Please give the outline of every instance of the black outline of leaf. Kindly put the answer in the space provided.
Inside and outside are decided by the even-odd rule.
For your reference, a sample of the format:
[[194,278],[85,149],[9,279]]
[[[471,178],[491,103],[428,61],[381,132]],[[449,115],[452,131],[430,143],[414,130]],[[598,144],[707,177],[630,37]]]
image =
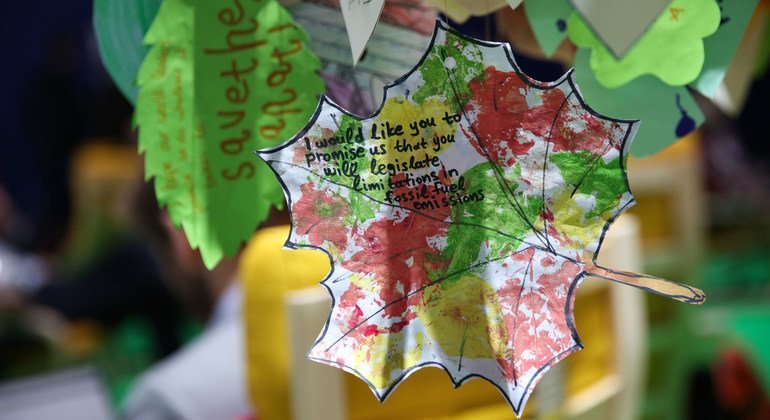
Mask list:
[[[378,116],[387,101],[389,89],[401,84],[417,71],[434,50],[437,34],[442,30],[481,47],[502,49],[513,71],[529,86],[544,90],[554,89],[566,82],[572,91],[565,99],[565,104],[573,93],[584,111],[600,119],[628,125],[620,147],[620,168],[630,199],[624,203],[619,203],[614,213],[605,223],[592,256],[592,262],[597,268],[596,260],[609,227],[624,211],[635,203],[630,187],[623,158],[628,155],[631,141],[640,121],[611,118],[598,113],[586,104],[573,79],[573,68],[553,83],[542,83],[530,78],[518,67],[508,44],[478,40],[467,36],[453,29],[441,20],[437,20],[431,40],[422,58],[410,71],[392,83],[385,86],[382,103],[372,115],[362,118],[343,109],[323,94],[320,99],[318,107],[310,121],[296,136],[275,147],[255,152],[270,165],[284,189],[288,207],[292,209],[291,193],[273,164],[289,165],[313,174],[325,182],[330,182],[374,200],[363,192],[354,190],[350,187],[330,180],[304,167],[287,162],[270,160],[270,156],[296,143],[315,125],[322,111],[328,106],[361,121],[369,120]],[[318,246],[298,244],[290,241],[294,234],[294,215],[290,212],[292,226],[284,247],[292,249],[310,248],[323,251],[329,259],[331,270],[321,282],[332,298],[332,307],[322,330],[308,354],[309,359],[340,368],[356,375],[366,383],[381,402],[411,373],[425,366],[434,366],[442,368],[456,387],[474,377],[485,379],[500,391],[518,417],[531,393],[533,386],[549,368],[570,354],[583,348],[574,324],[574,292],[586,275],[614,281],[618,281],[583,270],[571,281],[565,304],[565,319],[576,344],[562,353],[555,355],[550,361],[539,368],[525,387],[517,404],[511,401],[507,392],[489,378],[474,373],[455,380],[446,365],[436,362],[425,362],[414,365],[404,370],[382,393],[359,372],[355,368],[330,360],[311,357],[310,353],[326,336],[336,305],[335,294],[327,283],[335,283],[341,279],[332,279],[335,269],[334,259],[328,251]],[[673,296],[664,294],[652,289],[630,284],[629,285],[654,293],[692,303],[701,303],[705,297],[688,286],[663,280],[683,287],[691,291],[693,295]],[[580,265],[583,269],[587,264],[555,252],[547,240],[542,246],[533,244],[506,257],[535,248]],[[379,202],[394,208],[401,208],[423,217],[431,216],[407,207]],[[461,273],[457,272],[431,282],[426,287]],[[547,142],[544,167],[548,165],[549,140],[543,140]],[[394,301],[387,303],[367,319],[378,314]],[[402,300],[425,289],[421,288],[398,300]],[[494,261],[488,260],[468,268],[470,269]],[[651,276],[637,275],[641,278],[662,280]],[[595,162],[589,168],[584,177],[594,169]],[[500,189],[506,190],[504,177]],[[359,327],[363,322],[351,328],[349,332]],[[475,141],[483,147],[477,135]],[[485,226],[474,226],[478,228],[491,229]],[[547,239],[547,224],[544,228]],[[492,161],[487,153],[487,161]],[[614,270],[604,269],[614,274]],[[449,84],[452,78],[448,74]]]

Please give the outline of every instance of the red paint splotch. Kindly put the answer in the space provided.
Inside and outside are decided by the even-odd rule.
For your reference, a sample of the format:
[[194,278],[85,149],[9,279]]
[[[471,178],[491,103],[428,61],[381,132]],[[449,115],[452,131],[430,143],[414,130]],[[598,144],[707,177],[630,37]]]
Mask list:
[[362,299],[366,296],[366,292],[359,286],[355,284],[351,284],[341,296],[337,304],[338,308],[348,308],[357,307],[358,303]]
[[338,318],[342,318],[342,323],[350,328],[356,327],[364,318],[364,314],[363,311],[359,305],[360,301],[365,298],[366,294],[362,288],[355,284],[351,284],[348,288],[341,296],[337,304]]
[[[515,165],[516,156],[526,155],[536,142],[530,136],[546,138],[551,128],[554,117],[564,101],[565,97],[564,92],[559,89],[545,90],[527,85],[515,71],[508,72],[499,70],[494,67],[487,67],[486,72],[487,78],[471,82],[470,86],[473,96],[465,108],[466,112],[475,113],[475,117],[468,127],[463,127],[464,132],[478,152],[483,156],[487,150],[490,160],[498,164],[508,167]],[[530,107],[527,103],[526,96],[534,88],[541,97],[541,104]]]
[[[520,309],[525,306],[527,311],[519,310],[516,314],[513,349],[516,372],[523,373],[538,369],[548,363],[554,356],[562,353],[575,345],[566,315],[566,310],[569,306],[568,296],[567,292],[571,283],[579,273],[580,267],[576,264],[565,260],[560,262],[560,270],[553,274],[541,274],[535,277],[536,288],[532,292],[523,294],[519,305]],[[530,352],[529,357],[522,357],[523,352]]]
[[[580,274],[581,266],[570,261],[541,251],[528,252],[529,260],[516,263],[522,268],[515,273],[514,278],[508,279],[498,291],[504,318],[509,350],[505,358],[499,358],[498,363],[510,381],[526,373],[539,369],[550,361],[556,355],[563,353],[575,344],[566,314],[571,312],[571,301],[568,294],[571,282]],[[543,269],[554,272],[552,274],[542,273]],[[531,263],[530,270],[525,269]]]
[[570,261],[560,259],[557,263],[559,266],[558,271],[552,274],[542,274],[537,282],[541,285],[541,291],[549,303],[560,303],[560,310],[564,310],[566,303],[565,299],[572,281],[579,275],[582,270],[581,266]]
[[363,326],[361,330],[364,336],[366,337],[374,335],[375,336],[379,334],[379,330],[377,326],[377,325],[372,324],[370,325]]
[[555,261],[553,257],[549,255],[545,255],[540,261],[541,266],[545,268],[551,267],[555,265]]
[[332,243],[341,251],[345,250],[347,242],[347,230],[342,219],[350,214],[349,208],[344,200],[324,190],[318,190],[312,181],[301,185],[302,194],[299,200],[292,205],[293,220],[295,227],[295,232],[299,235],[307,235],[310,244],[319,246],[326,242]]
[[[528,248],[524,250],[511,255],[511,263],[516,269],[513,278],[506,279],[502,286],[497,291],[497,292],[502,309],[509,311],[515,307],[523,281],[524,275],[531,276],[531,269],[528,269],[530,262],[533,258],[535,248]],[[506,266],[505,262],[503,265]]]
[[400,321],[410,321],[414,317],[409,307],[417,302],[418,297],[408,297],[430,283],[427,273],[439,270],[438,256],[440,251],[429,244],[427,238],[446,233],[446,224],[411,213],[402,220],[383,219],[372,223],[362,235],[356,236],[356,243],[361,249],[341,264],[347,269],[371,278],[380,303],[383,307],[383,317],[388,318],[400,317]]
[[621,127],[619,123],[601,118],[590,113],[578,101],[569,101],[562,110],[555,122],[551,136],[552,148],[553,153],[563,151],[574,152],[587,151],[596,157],[605,154],[611,147],[620,148],[625,129]]
[[[465,107],[465,111],[474,116],[469,126],[462,126],[463,131],[480,154],[485,155],[485,149],[493,162],[508,167],[514,165],[516,157],[527,154],[537,141],[550,142],[552,152],[569,151],[573,152],[586,151],[596,156],[604,154],[612,147],[619,149],[626,129],[617,122],[608,120],[595,115],[583,106],[576,97],[568,98],[563,89],[534,87],[528,84],[514,71],[506,72],[489,66],[486,70],[486,78],[471,82],[470,87],[474,95]],[[527,95],[533,96],[532,106],[527,104]]]

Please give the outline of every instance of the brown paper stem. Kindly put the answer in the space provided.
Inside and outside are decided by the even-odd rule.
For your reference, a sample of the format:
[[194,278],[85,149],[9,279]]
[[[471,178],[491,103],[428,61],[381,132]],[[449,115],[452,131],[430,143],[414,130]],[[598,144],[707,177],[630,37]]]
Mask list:
[[625,284],[672,299],[691,304],[701,304],[706,301],[705,293],[699,289],[679,283],[656,277],[624,271],[608,269],[594,265],[588,265],[586,268],[586,274],[592,276]]

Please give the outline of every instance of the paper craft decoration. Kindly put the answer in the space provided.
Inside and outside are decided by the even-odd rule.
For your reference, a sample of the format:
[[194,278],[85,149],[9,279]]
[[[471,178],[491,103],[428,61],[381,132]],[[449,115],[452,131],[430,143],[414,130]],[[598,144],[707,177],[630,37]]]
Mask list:
[[713,103],[719,107],[727,116],[738,117],[745,110],[748,115],[753,111],[745,109],[749,98],[759,96],[754,86],[758,86],[761,82],[754,83],[754,79],[761,79],[765,73],[760,73],[762,56],[762,43],[770,40],[770,33],[765,28],[770,20],[770,2],[757,8],[738,47],[713,99]]
[[640,123],[630,150],[632,155],[639,157],[655,154],[694,130],[703,123],[704,117],[700,109],[686,87],[669,86],[650,74],[641,76],[618,88],[608,89],[597,80],[590,68],[589,62],[590,50],[581,49],[576,52],[574,63],[575,79],[583,95],[593,108],[598,112],[623,118],[639,118]]
[[466,21],[472,16],[484,16],[496,11],[506,6],[513,8],[519,7],[523,0],[430,0],[439,12],[444,13],[455,22],[462,23]]
[[305,35],[293,22],[287,11],[275,1],[247,2],[219,0],[193,3],[183,0],[164,0],[146,39],[151,48],[138,74],[139,91],[134,119],[139,127],[139,150],[145,154],[146,176],[154,178],[159,203],[166,206],[174,224],[183,227],[191,247],[199,248],[206,267],[213,268],[223,256],[232,255],[266,217],[271,206],[283,206],[281,188],[267,166],[253,158],[253,150],[276,144],[302,127],[312,113],[324,85],[317,73],[319,62],[304,46]]
[[643,1],[631,0],[570,0],[575,9],[593,30],[594,34],[599,38],[616,58],[621,58],[637,39],[639,39],[656,19],[664,8],[671,0],[647,0]]
[[[424,33],[429,36],[432,32],[434,20],[436,16],[436,9],[430,5],[427,0],[386,0],[378,24],[383,23],[399,26],[407,27],[417,32]],[[310,4],[335,9],[341,9],[341,4],[340,0],[301,0],[291,7],[292,11],[297,6]]]
[[[310,0],[311,3],[339,6],[342,12],[346,28],[354,66],[360,60],[373,34],[379,20],[385,9],[384,21],[397,25],[411,21],[411,28],[420,31],[425,23],[429,25],[433,18],[428,21],[424,20],[427,16],[436,14],[420,0],[389,0],[386,4],[385,0],[334,0]],[[426,31],[430,33],[430,25]]]
[[721,83],[748,26],[752,14],[759,0],[718,0],[721,16],[718,31],[704,40],[705,52],[705,60],[701,73],[698,78],[693,84],[694,88],[707,97],[714,98]]
[[606,87],[612,88],[620,86],[644,74],[652,74],[671,86],[682,86],[694,81],[700,73],[704,62],[704,52],[703,39],[716,31],[720,21],[719,7],[714,0],[672,0],[646,32],[620,60],[615,57],[577,14],[573,14],[568,21],[568,37],[579,47],[592,49],[590,65],[600,83]]
[[577,89],[571,72],[552,85],[527,78],[516,66],[509,45],[469,39],[438,21],[431,44],[416,68],[386,88],[384,103],[372,117],[361,119],[323,97],[311,121],[299,134],[279,146],[258,152],[281,180],[293,220],[288,247],[321,249],[327,253],[334,267],[323,283],[334,299],[330,316],[308,358],[341,368],[362,378],[383,401],[401,380],[423,366],[443,367],[457,386],[474,377],[485,378],[502,392],[516,414],[520,414],[535,384],[550,366],[582,347],[571,316],[576,289],[586,275],[625,283],[688,303],[701,303],[705,296],[697,289],[657,278],[598,267],[594,261],[609,224],[634,202],[625,177],[626,154],[637,122],[604,117],[590,110]]
[[[622,118],[640,118],[641,123],[631,150],[634,156],[645,156],[658,152],[701,125],[704,117],[686,87],[680,86],[671,86],[650,73],[638,76],[623,84],[610,88],[599,78],[601,73],[594,75],[592,50],[596,54],[595,47],[603,42],[595,36],[578,15],[568,19],[574,12],[569,0],[526,0],[524,7],[538,42],[545,53],[551,55],[562,41],[571,22],[577,22],[580,31],[589,41],[576,41],[583,47],[577,51],[574,63],[576,78],[585,97],[600,112]],[[725,0],[717,2],[721,11],[721,22],[717,31],[703,40],[705,60],[700,73],[690,86],[705,95],[714,98],[717,90],[734,55],[736,47],[746,29],[749,17],[757,2],[753,0],[747,2]],[[670,3],[661,16],[678,17],[687,11],[678,3]],[[667,59],[663,57],[650,57],[649,50],[646,57],[643,53],[639,58],[653,62]],[[671,61],[668,65],[680,67],[683,59]],[[635,2],[639,5],[647,2]],[[629,54],[638,54],[632,50]]]
[[[326,95],[346,109],[355,109],[359,112],[370,113],[374,111],[382,100],[383,87],[387,84],[409,71],[423,55],[433,30],[436,15],[433,11],[427,33],[423,34],[427,10],[416,10],[414,16],[408,7],[410,2],[387,2],[381,19],[367,46],[366,60],[361,60],[354,69],[348,47],[346,30],[339,10],[323,5],[304,2],[289,9],[295,19],[305,30],[309,37],[307,45],[322,61],[322,75],[326,82]],[[410,6],[419,7],[419,2],[412,1]]]
[[356,64],[362,55],[378,21],[384,5],[385,0],[341,0],[340,4],[343,17],[346,25],[354,64]]
[[147,47],[143,44],[143,40],[161,4],[161,0],[127,0],[123,1],[95,0],[93,11],[93,26],[100,56],[105,67],[118,88],[131,103],[135,104],[138,91],[135,81],[142,62],[147,52]]
[[573,9],[568,0],[524,0],[524,9],[531,26],[536,39],[545,55],[549,57],[553,56],[557,49],[562,43],[567,35],[567,23],[569,16],[573,13]]

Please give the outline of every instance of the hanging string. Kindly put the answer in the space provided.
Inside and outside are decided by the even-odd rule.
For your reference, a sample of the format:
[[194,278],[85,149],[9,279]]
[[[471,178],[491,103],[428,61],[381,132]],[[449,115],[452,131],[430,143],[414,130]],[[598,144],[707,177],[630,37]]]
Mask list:
[[447,0],[444,0],[445,18],[445,22],[449,23],[448,22],[449,18],[448,11],[448,7]]

